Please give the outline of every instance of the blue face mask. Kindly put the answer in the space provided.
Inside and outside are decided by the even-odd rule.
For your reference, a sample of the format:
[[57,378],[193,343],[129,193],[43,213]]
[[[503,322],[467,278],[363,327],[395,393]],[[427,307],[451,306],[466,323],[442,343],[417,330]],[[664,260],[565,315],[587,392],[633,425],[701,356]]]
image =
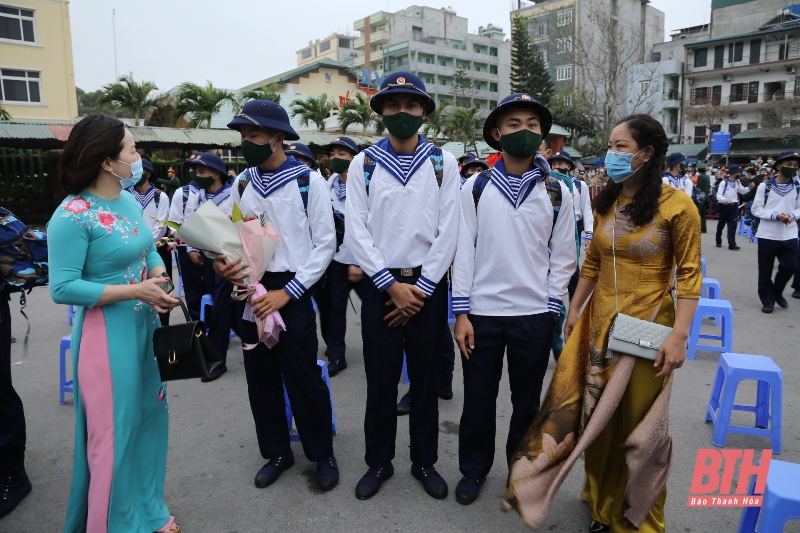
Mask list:
[[641,150],[635,154],[627,152],[620,152],[609,149],[606,156],[605,161],[606,170],[607,174],[615,183],[619,183],[633,176],[643,165],[635,170],[631,169],[632,160]]
[[115,161],[128,165],[131,169],[132,174],[130,178],[124,178],[112,172],[115,177],[119,178],[121,187],[124,189],[130,188],[140,181],[143,174],[143,164],[141,158],[131,164],[120,160]]

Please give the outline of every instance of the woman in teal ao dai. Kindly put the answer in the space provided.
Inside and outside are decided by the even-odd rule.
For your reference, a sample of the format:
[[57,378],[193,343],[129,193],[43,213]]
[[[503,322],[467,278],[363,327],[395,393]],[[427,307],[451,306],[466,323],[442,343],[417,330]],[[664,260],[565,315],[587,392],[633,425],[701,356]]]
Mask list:
[[72,336],[72,351],[76,420],[73,477],[66,518],[65,532],[178,533],[179,529],[165,504],[163,490],[165,479],[169,415],[166,394],[153,353],[152,334],[159,323],[158,312],[167,312],[178,303],[157,285],[165,279],[155,280],[165,270],[142,214],[142,207],[124,188],[141,175],[141,162],[131,135],[119,120],[103,115],[91,115],[74,126],[62,155],[60,180],[69,195],[56,210],[48,224],[51,296],[56,303],[78,305]]

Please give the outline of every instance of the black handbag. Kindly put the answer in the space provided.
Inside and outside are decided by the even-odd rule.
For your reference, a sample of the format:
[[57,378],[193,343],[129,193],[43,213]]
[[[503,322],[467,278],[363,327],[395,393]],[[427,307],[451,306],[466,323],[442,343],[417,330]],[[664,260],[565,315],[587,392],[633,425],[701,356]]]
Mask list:
[[192,321],[183,300],[179,300],[181,308],[186,319],[186,324],[159,327],[153,334],[153,346],[162,381],[209,377],[211,373],[224,363],[219,352],[205,335],[205,325],[200,321]]

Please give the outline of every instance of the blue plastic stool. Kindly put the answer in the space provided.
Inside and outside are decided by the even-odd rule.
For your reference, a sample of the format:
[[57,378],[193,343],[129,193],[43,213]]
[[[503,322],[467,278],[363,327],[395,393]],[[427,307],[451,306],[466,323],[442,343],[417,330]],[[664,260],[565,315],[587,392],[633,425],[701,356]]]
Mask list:
[[70,304],[68,307],[68,325],[71,326],[73,325],[74,318],[76,314],[76,311],[74,306]]
[[452,294],[452,293],[449,289],[448,292],[448,323],[451,324],[455,324],[456,321],[453,309]]
[[[725,300],[714,300],[700,297],[697,309],[692,322],[688,344],[687,359],[694,360],[697,349],[724,352],[733,352],[733,309],[731,303]],[[709,335],[701,334],[702,318],[712,318],[721,317],[721,330],[720,335]],[[720,346],[699,343],[700,339],[720,341]]]
[[745,234],[746,229],[745,231],[746,226],[745,225],[744,217],[741,217],[739,221],[739,227],[737,233],[738,235],[742,235]]
[[[756,533],[756,526],[762,510],[764,511],[758,531],[763,533],[782,532],[787,521],[794,519],[800,519],[800,494],[797,489],[797,481],[800,477],[800,465],[783,461],[771,460],[761,507],[744,507],[737,533]],[[748,494],[754,494],[755,479],[753,479]]]
[[66,352],[71,349],[71,335],[67,335],[62,338],[60,344],[60,366],[59,373],[60,377],[59,379],[60,387],[59,385],[60,393],[60,405],[65,405],[65,393],[73,393],[73,379],[67,380],[66,377]]
[[708,277],[707,276],[707,263],[705,258],[701,258],[701,269],[703,277],[704,278]]
[[405,353],[404,351],[403,358],[402,376],[404,384],[410,384],[410,380],[408,375],[406,357]]
[[715,279],[711,278],[703,278],[702,289],[702,294],[704,298],[713,299],[720,299],[721,295],[721,287],[719,281]]
[[[208,327],[208,324],[205,319],[206,313],[206,307],[213,307],[213,298],[211,294],[206,294],[201,297],[200,312],[200,321],[204,322]],[[231,330],[229,337],[230,338],[236,337],[236,333]],[[206,331],[206,335],[208,335],[209,328],[207,327]]]
[[[321,369],[322,378],[328,388],[331,405],[332,417],[332,431],[334,435],[338,435],[338,428],[335,410],[326,362],[317,359],[317,364]],[[293,428],[293,415],[287,391],[284,384],[285,411],[289,430]],[[296,442],[302,442],[299,433],[290,433],[290,440]]]
[[[771,439],[773,454],[780,454],[782,449],[782,371],[772,359],[765,356],[730,353],[724,353],[720,358],[716,375],[707,409],[706,420],[714,423],[712,442],[715,446],[723,447],[728,433],[740,433],[767,437]],[[737,387],[742,380],[757,380],[757,397],[755,406],[738,405],[734,403]],[[732,410],[746,411],[755,413],[755,427],[734,426],[730,424]]]

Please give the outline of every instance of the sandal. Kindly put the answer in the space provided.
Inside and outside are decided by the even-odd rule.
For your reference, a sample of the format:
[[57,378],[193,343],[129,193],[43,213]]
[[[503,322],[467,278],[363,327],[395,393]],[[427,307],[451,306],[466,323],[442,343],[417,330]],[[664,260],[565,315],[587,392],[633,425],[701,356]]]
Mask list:
[[175,522],[175,518],[171,515],[167,524],[155,533],[180,533],[180,526]]

